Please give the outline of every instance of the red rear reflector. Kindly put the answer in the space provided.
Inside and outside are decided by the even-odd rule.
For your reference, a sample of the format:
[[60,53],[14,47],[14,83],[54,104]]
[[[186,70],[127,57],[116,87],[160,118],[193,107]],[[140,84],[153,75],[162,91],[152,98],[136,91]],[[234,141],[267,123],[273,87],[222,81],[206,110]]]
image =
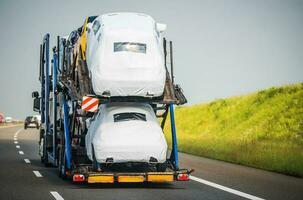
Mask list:
[[73,177],[73,181],[76,182],[81,182],[85,181],[85,176],[81,174],[75,174]]
[[177,179],[179,181],[188,181],[189,179],[189,175],[187,174],[178,174]]

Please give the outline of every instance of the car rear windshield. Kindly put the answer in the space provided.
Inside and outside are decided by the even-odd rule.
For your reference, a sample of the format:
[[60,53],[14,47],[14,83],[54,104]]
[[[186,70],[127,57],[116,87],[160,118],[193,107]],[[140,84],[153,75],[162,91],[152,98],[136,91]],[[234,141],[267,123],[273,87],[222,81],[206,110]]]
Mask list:
[[146,44],[140,43],[124,42],[115,42],[114,45],[114,52],[127,51],[138,53],[146,53]]
[[34,117],[27,117],[26,120],[31,121],[33,118]]
[[114,122],[118,122],[125,121],[135,120],[146,121],[146,115],[142,113],[131,112],[128,112],[124,113],[118,113],[113,115],[114,119]]

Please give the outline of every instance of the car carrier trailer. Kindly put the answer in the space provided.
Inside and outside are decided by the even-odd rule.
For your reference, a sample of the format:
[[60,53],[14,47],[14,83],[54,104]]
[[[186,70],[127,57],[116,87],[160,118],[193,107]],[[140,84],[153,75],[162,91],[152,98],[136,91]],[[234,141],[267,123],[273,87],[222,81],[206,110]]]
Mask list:
[[[83,97],[81,93],[83,87],[88,87],[85,78],[85,72],[79,70],[77,71],[71,62],[70,53],[74,47],[68,39],[57,37],[57,44],[50,50],[50,34],[46,34],[40,47],[40,55],[39,80],[41,84],[40,94],[36,91],[31,94],[34,99],[34,110],[41,114],[40,138],[39,143],[39,151],[42,163],[46,166],[50,166],[57,167],[59,176],[65,179],[71,179],[75,182],[102,183],[129,182],[160,182],[187,181],[192,170],[180,169],[179,167],[177,137],[176,130],[174,112],[174,105],[181,105],[187,102],[180,86],[174,83],[172,42],[167,42],[164,37],[163,45],[166,73],[166,80],[163,96],[155,98],[123,97],[100,96],[93,94],[86,94],[84,98],[88,97],[96,99],[99,105],[114,102],[142,102],[150,104],[161,121],[161,128],[164,128],[168,115],[170,119],[172,143],[170,155],[167,159],[167,168],[165,172],[160,172],[154,169],[151,161],[151,165],[138,168],[134,167],[130,168],[127,164],[112,163],[108,162],[108,168],[100,170],[93,167],[93,164],[87,157],[84,141],[87,130],[84,122],[92,117],[94,113],[86,112],[81,109],[82,101]],[[81,52],[77,55],[81,57]]]

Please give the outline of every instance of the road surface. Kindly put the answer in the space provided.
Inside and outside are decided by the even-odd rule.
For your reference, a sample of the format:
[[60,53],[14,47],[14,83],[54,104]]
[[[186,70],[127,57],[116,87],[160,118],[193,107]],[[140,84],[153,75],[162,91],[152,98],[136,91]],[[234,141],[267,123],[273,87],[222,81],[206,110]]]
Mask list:
[[193,199],[213,200],[222,199],[251,199],[258,200],[262,199],[283,200],[303,200],[303,179],[292,177],[270,172],[213,160],[184,154],[180,154],[180,163],[181,167],[191,168],[196,169],[189,182],[179,182],[159,184],[102,184],[75,184],[70,181],[64,181],[58,177],[56,168],[46,168],[40,163],[40,159],[38,155],[38,131],[34,129],[23,130],[21,126],[8,128],[0,128],[0,158],[1,162],[0,179],[0,199],[32,199],[55,200],[99,199],[124,199],[141,199],[139,200],[153,199],[182,199],[186,200]]

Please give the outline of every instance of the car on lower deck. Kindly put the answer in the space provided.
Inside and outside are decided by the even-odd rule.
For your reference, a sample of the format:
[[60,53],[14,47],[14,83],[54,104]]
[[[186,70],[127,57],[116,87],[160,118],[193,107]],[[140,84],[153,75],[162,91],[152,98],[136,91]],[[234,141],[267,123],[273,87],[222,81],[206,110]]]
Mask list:
[[91,122],[86,137],[86,146],[87,154],[90,160],[99,164],[114,163],[136,163],[155,164],[158,171],[166,171],[167,147],[167,143],[157,118],[153,109],[149,104],[133,103],[109,103],[100,106],[99,111],[94,117]]

